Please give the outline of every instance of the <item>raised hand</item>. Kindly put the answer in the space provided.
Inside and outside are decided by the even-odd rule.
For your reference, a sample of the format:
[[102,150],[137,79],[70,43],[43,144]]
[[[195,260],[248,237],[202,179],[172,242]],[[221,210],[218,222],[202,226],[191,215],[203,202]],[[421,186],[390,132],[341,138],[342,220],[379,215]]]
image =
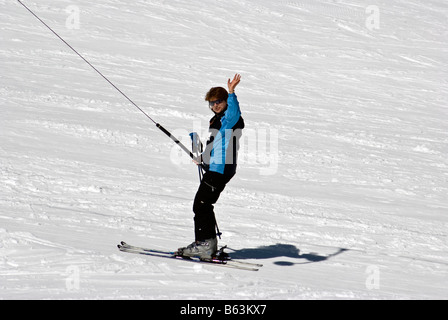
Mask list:
[[241,75],[236,73],[232,81],[231,81],[229,77],[228,82],[229,93],[234,93],[235,87],[239,84],[241,77]]

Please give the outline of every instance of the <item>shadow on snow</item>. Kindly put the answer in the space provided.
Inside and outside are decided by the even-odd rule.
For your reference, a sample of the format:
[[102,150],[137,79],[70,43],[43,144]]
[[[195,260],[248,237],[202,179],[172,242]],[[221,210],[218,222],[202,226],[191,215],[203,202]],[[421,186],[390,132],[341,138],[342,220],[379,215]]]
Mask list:
[[281,257],[299,259],[304,260],[296,263],[288,261],[277,261],[273,263],[284,266],[288,266],[296,264],[314,263],[324,261],[329,259],[344,252],[350,249],[340,248],[333,253],[326,255],[321,255],[317,253],[308,253],[300,254],[300,250],[293,245],[285,244],[274,244],[276,245],[264,246],[256,248],[242,249],[237,250],[228,248],[234,252],[229,253],[233,259],[265,259]]

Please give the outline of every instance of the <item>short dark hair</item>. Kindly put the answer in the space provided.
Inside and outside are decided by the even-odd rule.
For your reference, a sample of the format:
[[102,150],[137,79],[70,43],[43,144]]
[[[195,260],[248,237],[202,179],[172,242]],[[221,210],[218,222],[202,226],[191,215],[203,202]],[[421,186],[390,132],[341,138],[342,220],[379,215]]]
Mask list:
[[205,97],[206,102],[207,101],[210,101],[210,99],[214,98],[227,101],[228,97],[228,93],[226,89],[222,87],[212,87],[207,93]]

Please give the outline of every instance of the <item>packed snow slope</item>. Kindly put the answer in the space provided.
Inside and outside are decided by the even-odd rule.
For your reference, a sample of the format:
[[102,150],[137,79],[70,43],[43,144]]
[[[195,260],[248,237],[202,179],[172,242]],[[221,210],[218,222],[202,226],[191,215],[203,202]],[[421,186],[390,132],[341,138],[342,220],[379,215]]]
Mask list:
[[193,241],[192,202],[199,183],[197,168],[170,139],[15,0],[0,0],[0,299],[417,299],[448,299],[448,135],[447,131],[448,105],[448,3],[444,0],[402,0],[198,1],[38,0],[22,1],[152,117],[188,146],[190,131],[197,131],[205,143],[210,112],[203,96],[211,86],[226,86],[227,79],[239,72],[243,78],[236,91],[246,124],[238,171],[215,207],[222,236],[220,244],[230,246],[233,257],[265,264],[258,273],[123,253],[115,247],[121,241],[157,249],[174,250]]

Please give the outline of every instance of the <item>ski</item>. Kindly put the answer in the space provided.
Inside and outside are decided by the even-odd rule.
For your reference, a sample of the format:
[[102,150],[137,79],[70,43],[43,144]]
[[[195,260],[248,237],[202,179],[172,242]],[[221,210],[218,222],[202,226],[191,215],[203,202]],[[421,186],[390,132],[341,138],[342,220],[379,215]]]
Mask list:
[[174,259],[192,262],[199,263],[211,264],[219,266],[233,268],[250,271],[258,271],[260,268],[255,267],[239,265],[233,261],[211,260],[203,260],[196,258],[184,257],[177,255],[169,255],[157,253],[154,253],[150,251],[144,250],[138,250],[122,247],[118,244],[120,251],[129,253],[147,255],[155,257],[163,258]]
[[[236,260],[234,260],[228,257],[224,259],[216,258],[209,260],[205,260],[193,257],[185,257],[176,254],[176,252],[157,250],[143,247],[133,246],[126,243],[122,240],[121,244],[117,245],[118,249],[123,252],[146,255],[162,258],[174,259],[198,263],[214,264],[214,265],[244,270],[253,271],[258,271],[262,264],[258,264]],[[219,251],[223,252],[224,247]]]
[[120,247],[124,249],[138,250],[151,253],[167,255],[174,255],[175,253],[176,252],[165,251],[152,249],[141,247],[130,245],[123,241],[121,241],[119,247],[120,249]]
[[[130,245],[123,241],[121,241],[121,247],[127,249],[138,250],[150,253],[166,255],[176,255],[176,252],[164,251],[147,248]],[[264,264],[253,263],[237,260],[235,260],[231,258],[223,251],[227,246],[223,246],[220,250],[217,251],[222,255],[226,255],[226,257],[221,259],[214,259],[220,261],[236,263],[240,264],[244,264],[258,267],[262,267],[263,265]]]

